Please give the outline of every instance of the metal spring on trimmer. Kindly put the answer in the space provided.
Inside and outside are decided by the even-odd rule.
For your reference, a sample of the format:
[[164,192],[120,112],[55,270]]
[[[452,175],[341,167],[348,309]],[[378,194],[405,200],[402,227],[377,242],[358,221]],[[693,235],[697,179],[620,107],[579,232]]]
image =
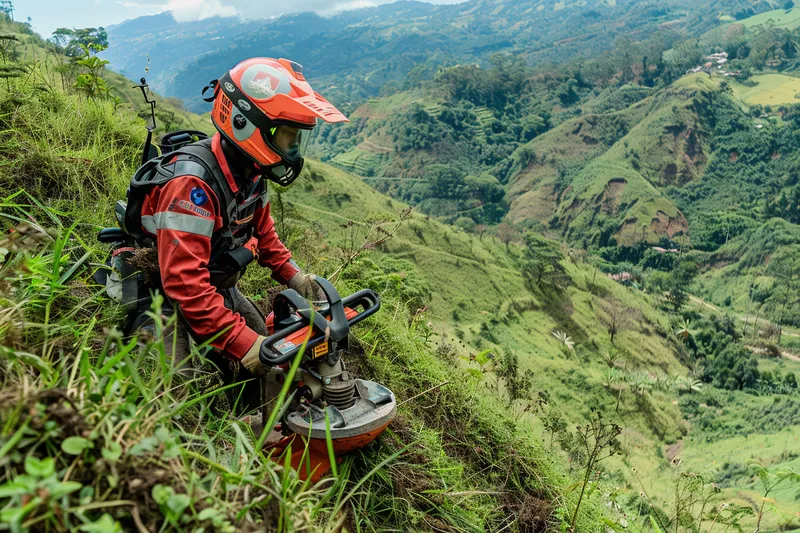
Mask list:
[[330,378],[330,383],[323,385],[323,397],[328,404],[332,405],[341,410],[351,407],[355,404],[355,381],[349,373],[346,371],[337,376]]

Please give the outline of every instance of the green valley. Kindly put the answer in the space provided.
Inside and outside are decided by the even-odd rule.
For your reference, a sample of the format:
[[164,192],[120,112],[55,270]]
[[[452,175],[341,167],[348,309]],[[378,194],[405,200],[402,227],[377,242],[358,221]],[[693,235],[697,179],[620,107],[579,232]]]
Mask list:
[[[524,2],[475,0],[451,6],[406,2],[333,14],[289,14],[270,21],[216,18],[178,24],[166,12],[110,27],[111,49],[98,55],[87,49],[83,64],[0,13],[0,531],[377,531],[716,533],[725,531],[800,532],[800,9],[790,3],[715,0],[701,6],[682,1]],[[116,327],[121,311],[90,277],[110,251],[94,241],[98,229],[112,225],[114,201],[122,197],[139,161],[149,112],[133,83],[109,69],[130,73],[144,55],[163,45],[181,57],[181,69],[166,77],[164,58],[152,53],[154,87],[185,102],[194,112],[207,110],[188,95],[220,72],[220,64],[258,52],[302,58],[313,84],[349,115],[350,124],[319,124],[301,175],[289,188],[270,185],[270,205],[278,233],[303,269],[332,280],[342,294],[373,288],[382,298],[382,311],[354,329],[348,362],[355,373],[385,384],[398,396],[398,417],[376,442],[349,456],[318,483],[301,482],[289,466],[272,461],[250,425],[212,408],[219,390],[200,382],[179,386],[161,340],[123,338]],[[209,119],[185,110],[181,101],[149,93],[157,101],[158,134],[185,128],[213,133]],[[268,271],[251,267],[238,287],[265,310],[277,286]],[[212,35],[225,43],[207,51],[199,36]],[[263,41],[246,42],[243,31],[264,30]],[[347,60],[335,68],[324,60],[338,53]],[[112,62],[93,71],[92,57]]]

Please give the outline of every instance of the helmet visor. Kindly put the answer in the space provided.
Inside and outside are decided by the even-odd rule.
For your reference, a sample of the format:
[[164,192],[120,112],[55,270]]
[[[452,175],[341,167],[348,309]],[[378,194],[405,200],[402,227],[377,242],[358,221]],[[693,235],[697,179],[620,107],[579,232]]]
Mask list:
[[279,124],[268,129],[264,134],[265,142],[280,156],[288,161],[293,162],[300,160],[303,156],[306,150],[312,131],[313,130],[299,128],[291,125],[283,124]]

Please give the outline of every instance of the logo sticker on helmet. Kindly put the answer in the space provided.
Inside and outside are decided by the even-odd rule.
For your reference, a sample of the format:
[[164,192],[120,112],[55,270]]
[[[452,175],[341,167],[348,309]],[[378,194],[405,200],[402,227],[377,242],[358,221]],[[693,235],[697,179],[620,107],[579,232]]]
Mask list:
[[277,94],[289,94],[291,91],[291,85],[289,79],[284,72],[270,65],[256,64],[247,68],[240,78],[239,85],[244,93],[249,97],[256,100],[266,100],[271,98]]
[[231,82],[225,82],[225,87],[228,92],[234,92],[236,88],[235,87]]
[[258,72],[248,84],[248,88],[255,93],[261,94],[269,98],[275,95],[277,89],[280,83],[279,79],[263,69],[262,71]]
[[247,119],[242,115],[241,114],[237,114],[234,118],[233,123],[234,129],[235,127],[238,131],[246,127],[248,123]]
[[251,107],[250,103],[243,99],[239,99],[237,102],[239,108],[244,111],[250,111]]
[[193,204],[197,206],[201,206],[208,202],[208,195],[203,189],[199,187],[194,187],[190,192],[190,198]]

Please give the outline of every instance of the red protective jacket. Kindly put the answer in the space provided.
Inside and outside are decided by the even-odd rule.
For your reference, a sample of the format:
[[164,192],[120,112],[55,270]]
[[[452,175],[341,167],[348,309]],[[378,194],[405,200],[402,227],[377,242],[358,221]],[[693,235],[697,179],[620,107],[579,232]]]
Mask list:
[[[258,335],[246,325],[242,316],[224,307],[223,298],[210,283],[210,274],[207,268],[211,254],[211,235],[223,225],[219,200],[210,187],[196,176],[174,177],[162,187],[156,187],[146,196],[142,211],[142,225],[145,233],[156,237],[159,263],[163,290],[172,302],[178,305],[190,328],[201,338],[211,337],[224,330],[223,334],[212,342],[213,346],[232,358],[241,359],[254,344]],[[258,244],[259,264],[272,270],[274,279],[285,285],[299,270],[290,260],[291,255],[278,236],[267,204],[257,207],[251,221]],[[222,149],[220,135],[216,133],[212,139],[212,151],[234,194],[239,190]]]

